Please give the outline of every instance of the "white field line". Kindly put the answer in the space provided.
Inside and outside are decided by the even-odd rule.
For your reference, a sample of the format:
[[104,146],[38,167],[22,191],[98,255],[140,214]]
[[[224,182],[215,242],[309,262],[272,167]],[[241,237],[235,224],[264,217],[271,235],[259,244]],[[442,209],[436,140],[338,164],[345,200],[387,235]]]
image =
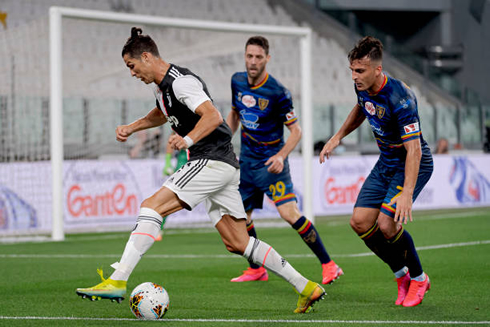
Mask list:
[[[186,323],[191,322],[202,322],[207,323],[211,322],[220,323],[277,323],[279,324],[288,323],[327,324],[373,324],[375,325],[384,324],[425,325],[486,325],[490,324],[490,321],[407,321],[394,321],[372,320],[278,320],[256,319],[168,319],[164,318],[160,321],[177,322],[182,322]],[[38,317],[34,316],[18,317],[0,316],[0,320],[62,320],[101,321],[115,322],[120,321],[139,321],[135,318],[103,318],[81,317]]]
[[[420,216],[422,220],[426,221],[431,220],[450,219],[455,218],[463,218],[479,216],[484,214],[489,215],[490,215],[490,210],[485,210],[487,211],[467,212],[458,212],[430,215],[432,214]],[[417,217],[416,211],[413,215],[414,221]]]
[[[119,258],[122,254],[44,254],[0,254],[0,258],[60,258],[64,259],[71,258],[75,259],[86,258]],[[145,258],[157,258],[180,259],[213,258],[225,258],[227,259],[242,258],[241,256],[229,254],[146,254]],[[418,251],[459,247],[463,247],[490,244],[490,240],[484,240],[480,241],[443,244],[420,247],[417,248]],[[375,255],[371,252],[363,252],[365,253],[349,254],[332,254],[333,257],[361,257]],[[287,254],[283,256],[287,258],[292,258],[315,257],[313,254]]]
[[[416,212],[414,215],[414,220],[424,221],[459,218],[467,218],[481,215],[487,213],[486,211],[480,211],[476,212],[461,212],[432,215],[424,215],[418,216]],[[2,235],[0,238],[0,244],[3,243],[36,242],[50,242],[51,238],[48,236],[16,236]],[[210,228],[184,229],[175,228],[175,229],[164,230],[164,236],[169,235],[198,234],[204,234],[217,233],[216,229]],[[89,241],[94,240],[101,241],[99,240],[120,239],[118,238],[128,239],[129,231],[125,234],[93,236],[71,237],[67,238],[64,242]],[[259,220],[254,222],[256,227],[263,228],[289,228],[289,225],[285,221],[269,222],[262,222]],[[344,220],[329,221],[325,224],[330,227],[340,226],[348,224],[348,218]]]

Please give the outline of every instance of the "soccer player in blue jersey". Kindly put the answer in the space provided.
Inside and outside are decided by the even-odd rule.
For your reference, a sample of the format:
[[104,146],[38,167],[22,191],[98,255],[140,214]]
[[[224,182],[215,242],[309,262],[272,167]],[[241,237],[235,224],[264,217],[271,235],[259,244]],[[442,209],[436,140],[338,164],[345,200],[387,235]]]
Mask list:
[[[235,73],[232,78],[232,109],[227,118],[227,122],[234,134],[241,122],[240,184],[239,188],[247,215],[247,229],[250,236],[256,237],[256,232],[251,218],[253,210],[262,208],[264,192],[274,202],[281,217],[295,229],[318,258],[322,265],[322,284],[329,284],[344,273],[330,258],[314,225],[300,213],[292,184],[287,157],[301,139],[301,129],[294,111],[290,92],[278,81],[267,72],[266,65],[270,58],[268,40],[261,36],[253,36],[247,42],[245,48],[245,56],[246,72]],[[232,282],[267,280],[268,276],[266,269],[259,265],[250,262],[250,266],[241,276],[231,279]],[[284,125],[289,129],[290,135],[285,143],[283,137]]]
[[411,236],[403,227],[402,223],[406,224],[408,220],[412,221],[412,204],[430,178],[433,170],[432,154],[422,135],[416,97],[406,84],[387,75],[382,69],[382,43],[374,37],[367,36],[361,39],[348,55],[358,101],[339,130],[326,144],[320,154],[320,164],[327,160],[343,138],[360,126],[363,121],[367,118],[381,152],[380,157],[361,189],[350,221],[351,227],[374,253],[390,266],[397,279],[398,289],[398,296],[395,304],[410,307],[420,304],[430,287],[430,279],[423,270]]

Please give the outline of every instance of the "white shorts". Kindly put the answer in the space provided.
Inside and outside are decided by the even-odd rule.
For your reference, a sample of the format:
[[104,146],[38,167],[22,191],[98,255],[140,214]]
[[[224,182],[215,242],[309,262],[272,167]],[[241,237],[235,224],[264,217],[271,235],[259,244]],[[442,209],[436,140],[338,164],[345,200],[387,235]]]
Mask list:
[[227,214],[239,219],[246,219],[246,215],[240,194],[238,190],[240,175],[239,170],[224,162],[206,159],[199,159],[188,162],[166,180],[163,185],[175,193],[181,201],[185,202],[189,206],[191,210],[204,200],[211,222],[215,225],[219,222],[223,215]]

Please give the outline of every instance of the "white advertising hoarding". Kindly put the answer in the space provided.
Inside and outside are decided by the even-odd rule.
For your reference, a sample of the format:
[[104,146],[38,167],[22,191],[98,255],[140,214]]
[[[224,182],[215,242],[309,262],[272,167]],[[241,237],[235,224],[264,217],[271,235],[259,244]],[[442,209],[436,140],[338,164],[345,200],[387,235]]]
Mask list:
[[[163,164],[162,160],[109,160],[103,161],[88,160],[84,161],[65,161],[63,185],[64,191],[64,219],[66,232],[89,231],[105,231],[128,230],[134,225],[142,201],[154,193],[165,182],[162,174]],[[49,162],[0,164],[0,235],[49,232],[51,228],[51,167]],[[434,173],[414,204],[414,209],[430,209],[453,208],[468,206],[490,206],[490,155],[482,155],[463,156],[440,155],[434,157]],[[362,185],[378,158],[377,156],[334,156],[324,164],[320,165],[317,157],[313,162],[313,199],[315,216],[350,214]],[[168,217],[167,228],[210,225],[203,204],[191,211],[183,210]],[[303,172],[302,157],[290,158],[290,167],[295,190],[301,209],[303,194]],[[264,209],[254,212],[254,219],[279,218],[273,202],[265,198]]]

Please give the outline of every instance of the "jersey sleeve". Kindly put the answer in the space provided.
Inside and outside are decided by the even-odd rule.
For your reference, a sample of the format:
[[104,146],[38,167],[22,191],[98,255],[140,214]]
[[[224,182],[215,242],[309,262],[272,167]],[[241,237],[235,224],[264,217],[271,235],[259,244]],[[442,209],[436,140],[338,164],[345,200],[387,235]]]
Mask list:
[[297,117],[294,110],[291,93],[285,88],[284,88],[278,99],[278,106],[280,109],[280,115],[282,120],[286,126],[289,126],[297,122]]
[[235,75],[234,75],[231,80],[231,86],[232,98],[232,102],[231,106],[232,110],[237,110],[237,103],[236,90]]
[[208,96],[204,91],[202,83],[195,77],[191,75],[185,75],[176,79],[173,83],[173,90],[177,99],[183,104],[184,104],[191,110],[195,112],[196,108],[204,102],[210,100]]
[[416,100],[414,96],[410,94],[407,94],[406,98],[402,98],[397,104],[399,106],[395,108],[395,115],[397,120],[399,132],[402,140],[404,142],[420,138],[421,132]]

